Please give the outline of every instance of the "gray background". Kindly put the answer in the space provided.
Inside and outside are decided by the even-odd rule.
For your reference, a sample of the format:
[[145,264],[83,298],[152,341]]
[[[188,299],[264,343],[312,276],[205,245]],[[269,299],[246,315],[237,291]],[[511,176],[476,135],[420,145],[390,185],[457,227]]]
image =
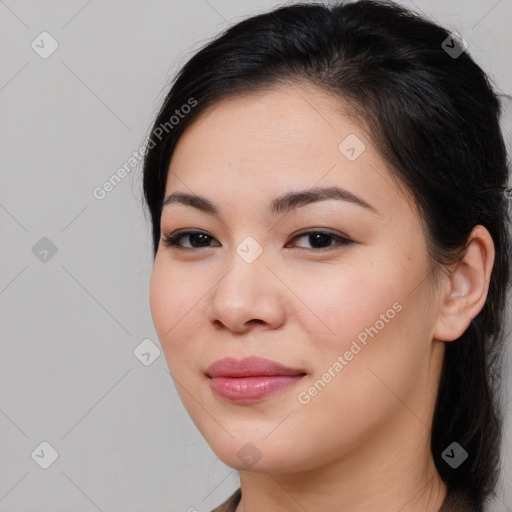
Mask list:
[[[2,341],[0,348],[0,512],[58,511],[208,511],[228,496],[238,485],[237,473],[220,462],[203,440],[179,402],[163,356],[152,352],[146,367],[132,351],[146,338],[159,348],[149,309],[148,288],[152,264],[150,226],[142,210],[140,164],[100,201],[92,194],[142,145],[173,74],[204,41],[236,21],[279,4],[271,0],[106,1],[94,0],[53,1],[0,0],[0,49],[2,62],[0,79],[1,159],[0,217],[2,240],[0,272],[0,321]],[[511,47],[512,0],[414,0],[417,8],[463,35],[475,60],[490,74],[501,93],[512,95]],[[506,373],[507,418],[504,451],[504,481],[512,481],[511,379]],[[502,483],[491,511],[512,510],[512,490]],[[51,40],[38,36],[46,30],[58,43],[57,51],[45,59],[30,46],[34,40],[39,52],[51,50]],[[52,457],[41,442],[46,441],[58,452],[58,457],[47,470],[39,466]],[[511,143],[511,102],[507,102],[507,139]]]

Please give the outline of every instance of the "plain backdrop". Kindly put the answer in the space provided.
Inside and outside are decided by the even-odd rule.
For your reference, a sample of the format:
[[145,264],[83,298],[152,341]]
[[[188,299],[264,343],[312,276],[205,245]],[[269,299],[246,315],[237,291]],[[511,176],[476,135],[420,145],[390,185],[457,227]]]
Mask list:
[[[151,320],[148,291],[152,264],[150,226],[142,210],[141,165],[134,165],[121,182],[99,200],[94,193],[143,145],[152,121],[176,70],[208,39],[235,22],[278,5],[274,0],[189,0],[185,1],[45,0],[0,0],[0,154],[1,162],[0,213],[1,241],[0,282],[0,512],[116,512],[209,511],[238,488],[238,475],[215,456],[188,417],[177,396]],[[510,102],[512,93],[511,48],[512,0],[417,0],[403,3],[421,11],[459,33],[468,41],[468,51],[492,78],[506,105],[504,125],[509,146],[512,128]],[[507,371],[504,477],[491,511],[502,512],[512,509],[512,482],[511,373]]]

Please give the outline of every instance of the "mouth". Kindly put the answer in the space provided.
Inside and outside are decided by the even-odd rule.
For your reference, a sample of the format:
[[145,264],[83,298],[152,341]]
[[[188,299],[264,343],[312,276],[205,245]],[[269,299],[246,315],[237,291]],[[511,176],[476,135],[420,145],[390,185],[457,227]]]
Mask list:
[[211,390],[219,397],[229,402],[240,404],[258,402],[277,392],[295,385],[308,374],[303,368],[290,368],[271,360],[255,357],[249,357],[241,360],[230,358],[224,358],[216,361],[207,369],[206,374],[209,380]]

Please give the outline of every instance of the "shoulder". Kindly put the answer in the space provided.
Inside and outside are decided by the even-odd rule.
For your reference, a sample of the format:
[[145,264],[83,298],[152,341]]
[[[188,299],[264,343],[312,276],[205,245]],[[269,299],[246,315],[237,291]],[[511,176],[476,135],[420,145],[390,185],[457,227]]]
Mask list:
[[236,508],[240,501],[241,497],[241,489],[239,488],[224,502],[210,512],[235,512]]

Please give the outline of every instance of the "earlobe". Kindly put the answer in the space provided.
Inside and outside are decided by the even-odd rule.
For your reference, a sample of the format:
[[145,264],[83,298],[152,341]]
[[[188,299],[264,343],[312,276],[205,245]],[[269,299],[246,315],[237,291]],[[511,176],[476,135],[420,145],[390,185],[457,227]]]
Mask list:
[[440,314],[434,332],[434,339],[442,341],[452,341],[458,339],[469,326],[471,322],[481,311],[486,301],[492,268],[494,263],[495,251],[493,240],[487,229],[480,225],[474,228],[470,234],[466,253],[460,261],[455,264],[453,269],[443,279],[447,279],[446,293],[441,297]]

